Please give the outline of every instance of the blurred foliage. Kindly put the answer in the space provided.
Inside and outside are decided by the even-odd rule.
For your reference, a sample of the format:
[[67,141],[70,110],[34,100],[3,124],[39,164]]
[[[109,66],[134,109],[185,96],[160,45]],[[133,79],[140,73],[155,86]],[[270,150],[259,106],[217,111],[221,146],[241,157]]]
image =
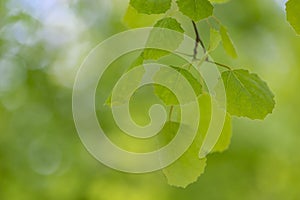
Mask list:
[[[222,154],[210,155],[205,174],[194,184],[184,190],[168,186],[161,172],[141,175],[133,175],[117,172],[102,165],[89,154],[80,141],[74,126],[71,107],[72,86],[78,67],[89,50],[99,42],[113,34],[126,29],[122,22],[128,3],[120,0],[62,0],[0,0],[0,199],[7,200],[58,199],[89,199],[93,200],[148,199],[257,199],[298,199],[300,195],[300,159],[297,155],[300,144],[300,130],[298,114],[300,113],[300,96],[298,89],[300,82],[300,41],[286,21],[283,4],[268,0],[233,0],[226,4],[216,6],[215,14],[225,23],[234,41],[239,53],[239,59],[232,61],[219,49],[211,56],[232,66],[248,65],[243,67],[258,72],[270,85],[276,96],[277,107],[273,114],[264,121],[251,121],[244,119],[234,119],[234,133],[229,150]],[[125,71],[120,71],[113,77],[108,77],[107,85]],[[202,31],[204,41],[209,42],[208,33]],[[106,100],[107,96],[98,98]]]

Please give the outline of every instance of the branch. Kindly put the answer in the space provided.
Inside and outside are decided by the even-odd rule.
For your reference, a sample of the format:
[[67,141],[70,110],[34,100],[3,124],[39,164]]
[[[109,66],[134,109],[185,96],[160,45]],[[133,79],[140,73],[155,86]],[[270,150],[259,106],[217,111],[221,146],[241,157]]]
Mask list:
[[[198,46],[199,42],[201,46],[203,50],[203,51],[205,55],[207,51],[203,42],[198,31],[197,26],[195,22],[195,21],[192,20],[193,27],[196,35],[195,44],[194,52],[193,57],[194,60],[198,60],[197,59],[198,50],[197,52]],[[208,56],[205,60],[205,61],[219,66],[225,68],[229,70],[231,70],[231,68],[229,66],[216,62],[209,60]]]
[[198,44],[200,43],[201,46],[204,52],[205,53],[206,53],[206,49],[204,44],[203,41],[202,41],[198,31],[196,23],[192,20],[193,27],[196,35],[195,44],[194,53],[193,58],[196,59],[198,52]]

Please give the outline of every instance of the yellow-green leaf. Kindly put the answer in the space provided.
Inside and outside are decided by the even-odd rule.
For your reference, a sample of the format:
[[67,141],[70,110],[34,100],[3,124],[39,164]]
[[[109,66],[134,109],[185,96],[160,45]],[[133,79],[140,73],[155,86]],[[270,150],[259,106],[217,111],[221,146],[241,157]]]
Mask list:
[[219,45],[221,41],[221,36],[219,32],[220,31],[214,30],[216,29],[212,28],[210,30],[210,42],[208,50],[210,52],[215,50]]
[[231,0],[208,0],[212,3],[226,3]]
[[[152,31],[147,42],[148,45],[155,44],[165,44],[165,48],[167,49],[174,50],[180,45],[183,40],[184,36],[179,34],[173,34],[172,32],[166,31],[163,29],[167,29],[179,32],[180,33],[184,33],[184,31],[180,24],[176,19],[169,17],[159,20],[154,26],[154,27],[161,28],[163,28],[158,30],[156,28]],[[162,57],[168,55],[170,52],[163,50],[149,48],[151,49],[146,49],[142,54],[143,58],[146,60],[157,60]]]
[[224,124],[223,129],[220,136],[211,153],[216,152],[222,152],[228,149],[229,146],[231,141],[232,133],[232,123],[231,116],[228,114],[227,114],[225,119],[225,123]]
[[130,0],[130,4],[140,13],[149,14],[159,14],[164,13],[171,8],[171,0]]
[[223,26],[221,26],[220,31],[221,36],[222,40],[223,46],[227,54],[234,58],[238,57],[237,56],[236,50],[232,41],[232,40],[229,35],[227,29]]
[[154,23],[164,15],[161,14],[157,14],[149,15],[141,13],[138,13],[136,9],[135,9],[130,5],[129,5],[123,20],[125,25],[130,28],[134,28],[145,27],[153,26]]
[[208,0],[178,0],[177,3],[178,6],[180,11],[181,12],[185,15],[191,19],[196,22],[206,18],[212,15],[214,7],[212,5]]
[[268,114],[272,113],[275,105],[274,96],[265,82],[260,79],[256,74],[249,73],[249,71],[240,69],[241,70],[226,71],[222,73],[222,76],[226,90],[227,102],[227,111],[232,115],[247,117],[251,119],[264,119]]
[[296,32],[300,35],[300,0],[290,0],[286,3],[286,7],[287,19],[292,27],[293,27]]
[[[203,159],[199,159],[198,155],[199,153],[200,147],[202,140],[199,133],[198,133],[195,139],[192,144],[186,152],[177,160],[173,163],[167,167],[163,169],[163,173],[164,173],[168,181],[168,184],[173,186],[186,188],[184,187],[186,187],[190,184],[196,181],[197,181],[198,177],[204,172],[206,164],[206,158]],[[169,128],[168,136],[167,141],[171,140],[169,139],[170,135],[174,137],[179,126],[179,124],[173,122],[168,124]]]
[[[164,87],[160,85],[156,85],[155,88],[155,94],[167,105],[178,105],[178,101],[176,97],[171,91]],[[186,69],[181,68],[177,67],[171,67],[176,70],[181,74],[177,76],[182,76],[187,80],[194,90],[195,93],[198,97],[202,92],[202,86],[198,80]],[[180,88],[181,84],[180,80],[178,77],[174,77],[174,80],[172,81],[174,86],[174,88]],[[167,77],[165,78],[169,78],[171,77]]]

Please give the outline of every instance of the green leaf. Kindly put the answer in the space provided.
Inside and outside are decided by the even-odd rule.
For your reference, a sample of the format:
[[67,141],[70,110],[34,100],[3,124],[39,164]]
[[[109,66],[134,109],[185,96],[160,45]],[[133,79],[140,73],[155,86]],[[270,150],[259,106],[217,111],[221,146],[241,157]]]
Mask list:
[[226,90],[227,102],[227,109],[229,113],[233,115],[247,117],[251,119],[264,119],[268,114],[272,112],[275,105],[274,96],[265,82],[260,79],[256,74],[251,74],[246,70],[235,70],[231,71],[226,71],[222,73],[222,77],[225,85]]
[[224,126],[220,136],[216,144],[211,152],[211,153],[216,152],[222,152],[228,149],[229,146],[231,141],[232,133],[232,123],[231,116],[228,114],[227,113],[225,120]]
[[286,7],[287,19],[292,27],[293,27],[296,32],[296,33],[300,35],[300,4],[300,0],[290,0],[286,3]]
[[138,13],[136,9],[129,5],[123,20],[126,26],[130,28],[134,28],[145,27],[153,26],[154,23],[164,15],[160,14],[156,14],[150,15],[139,13]]
[[237,54],[233,43],[232,40],[229,35],[227,29],[223,26],[221,26],[220,31],[221,36],[222,40],[223,46],[227,54],[232,57],[235,58],[237,57]]
[[[178,105],[178,101],[176,97],[171,91],[164,87],[160,85],[155,85],[155,94],[167,105]],[[197,78],[196,78],[186,69],[171,66],[176,70],[187,80],[194,90],[195,93],[198,97],[202,92],[202,86]],[[180,88],[181,83],[177,77],[175,77],[173,83],[175,88]]]
[[165,28],[167,29],[174,30],[179,32],[184,33],[184,31],[180,24],[176,19],[169,17],[162,19],[157,22],[154,26],[155,27]]
[[208,0],[212,3],[226,3],[230,0]]
[[[200,115],[199,130],[198,129],[200,136],[201,134],[202,141],[203,143],[204,137],[205,137],[209,127],[209,124],[211,120],[211,97],[207,93],[203,93],[205,94],[200,95],[198,99],[200,111]],[[199,155],[199,152],[198,153]]]
[[[192,144],[186,152],[177,160],[169,166],[162,170],[167,178],[169,184],[175,186],[184,188],[190,184],[196,181],[200,175],[204,172],[206,164],[206,158],[200,159],[198,157],[200,149],[205,137],[208,130],[211,119],[211,97],[207,94],[203,94],[198,97],[201,118],[200,116],[199,128],[196,136]],[[230,143],[231,135],[231,118],[229,114],[227,114],[223,130],[217,143],[211,153],[214,152],[219,152],[223,151],[227,149]],[[179,126],[179,123],[172,122],[173,125],[169,127],[169,136],[167,141],[171,141],[169,137],[174,137]]]
[[[132,69],[141,65],[143,65],[144,59],[140,54],[132,63],[127,70],[128,71]],[[105,105],[110,107],[114,104],[111,101],[112,95],[112,91],[106,100],[104,104]]]
[[111,97],[112,99],[112,94],[110,94],[106,100],[105,99],[104,105],[107,106],[111,107],[112,106]]
[[202,174],[203,174],[206,166],[206,158],[202,159],[199,159],[197,155],[198,153],[197,149],[191,147],[185,154],[174,163],[171,165],[163,169],[163,172],[166,177],[168,181],[168,184],[173,186],[185,188],[190,184],[197,181],[198,177]]
[[[211,120],[211,108],[212,104],[211,103],[211,99],[210,95],[206,94],[203,94],[198,98],[200,110],[200,117],[199,130],[201,137],[201,145],[203,141],[207,133]],[[231,116],[227,113],[225,120],[223,128],[219,138],[217,142],[214,147],[210,153],[217,152],[222,152],[226,150],[229,147],[231,139],[232,133],[232,125]]]
[[[206,158],[202,159],[198,159],[198,155],[201,143],[201,139],[199,134],[198,134],[195,139],[194,141],[187,151],[177,160],[173,163],[167,167],[163,169],[163,173],[164,173],[168,181],[168,184],[173,186],[186,188],[184,187],[186,187],[190,184],[196,181],[197,181],[198,177],[203,173],[206,165]],[[174,137],[179,126],[179,124],[177,123],[172,122],[171,124],[170,121],[168,125],[169,127],[168,137],[168,141],[170,140],[169,137]]]
[[136,9],[139,13],[150,14],[159,14],[164,13],[171,8],[171,0],[130,0],[130,5]]
[[213,8],[214,8],[211,3],[207,0],[178,0],[177,3],[180,11],[185,15],[191,19],[196,22],[208,17],[212,15],[213,13]]
[[[169,32],[162,30],[164,29],[158,30],[154,29],[151,33],[147,42],[149,46],[149,44],[155,44],[159,43],[161,44],[165,44],[166,48],[169,49],[177,49],[183,40],[184,36],[182,35],[173,34]],[[168,17],[158,21],[154,26],[155,27],[156,27],[173,30],[178,32],[180,33],[184,33],[184,31],[180,24],[176,19],[169,17]],[[151,48],[145,50],[142,55],[145,60],[157,60],[162,57],[167,55],[171,53],[169,52],[164,50],[156,49],[151,49]]]
[[217,48],[221,41],[221,36],[219,32],[220,31],[218,31],[213,28],[211,28],[210,31],[210,44],[208,50],[209,52],[213,51]]
[[139,55],[132,63],[128,69],[128,71],[138,66],[143,65],[144,59],[142,56],[143,55]]

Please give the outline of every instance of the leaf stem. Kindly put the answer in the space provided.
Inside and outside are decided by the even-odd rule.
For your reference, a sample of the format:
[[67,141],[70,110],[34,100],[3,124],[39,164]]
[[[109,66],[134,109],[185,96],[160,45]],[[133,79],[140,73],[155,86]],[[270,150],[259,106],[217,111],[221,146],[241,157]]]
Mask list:
[[212,18],[220,25],[222,25],[221,21],[215,16],[213,14]]
[[195,56],[187,53],[176,51],[175,52],[175,53],[183,55],[190,57],[191,57]]
[[227,69],[231,71],[232,70],[231,67],[228,66],[224,64],[216,62],[210,60],[206,60],[206,62],[214,64]]
[[[204,62],[206,62],[214,64],[227,69],[228,70],[232,70],[232,68],[227,65],[217,62],[209,60],[209,59],[210,58],[206,57],[202,59],[193,59],[196,61],[203,61],[199,63],[202,64]],[[191,57],[195,56],[193,55],[192,55],[185,53],[180,52],[176,52],[176,53]],[[190,65],[190,63],[186,63],[189,65]]]
[[170,107],[169,116],[169,121],[171,121],[171,119],[173,111],[174,106],[172,106]]

